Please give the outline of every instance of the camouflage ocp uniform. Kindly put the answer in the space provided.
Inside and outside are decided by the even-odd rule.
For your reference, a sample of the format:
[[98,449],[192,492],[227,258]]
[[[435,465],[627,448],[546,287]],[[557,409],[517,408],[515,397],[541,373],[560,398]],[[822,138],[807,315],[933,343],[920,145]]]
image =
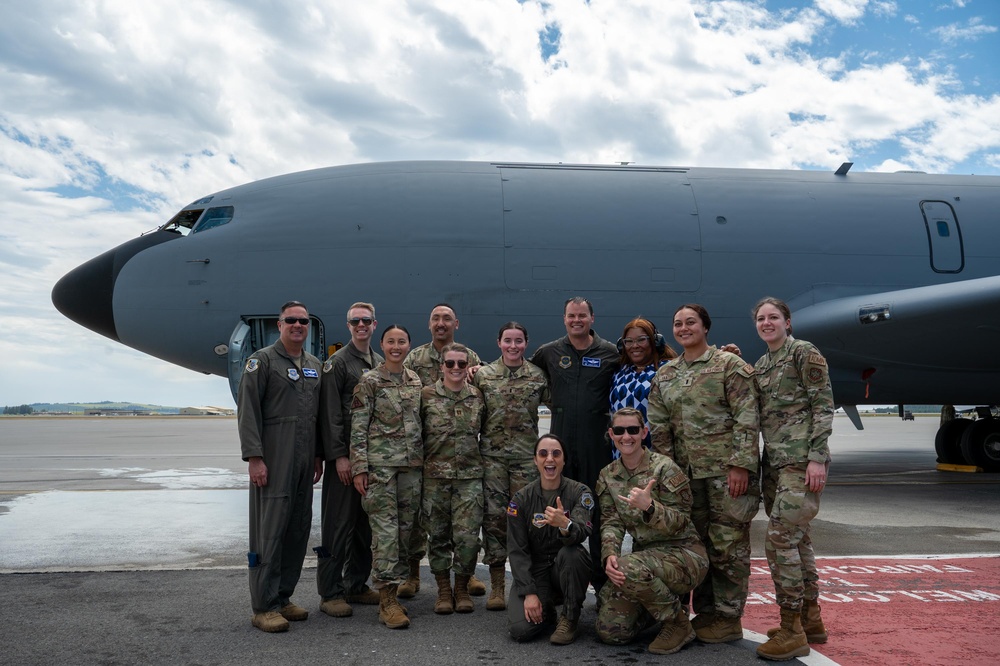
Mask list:
[[[649,624],[650,616],[656,621],[669,621],[686,606],[686,596],[705,576],[708,569],[707,554],[690,517],[692,494],[688,479],[678,465],[665,456],[644,449],[642,460],[634,470],[629,470],[621,459],[616,460],[602,470],[597,483],[597,491],[601,514],[601,559],[605,564],[609,556],[618,557],[618,567],[626,576],[625,582],[620,588],[611,583],[601,589],[601,604],[595,628],[602,641],[613,644],[628,643]],[[645,488],[651,479],[655,479],[652,494],[652,513],[634,508],[618,496],[627,497],[632,488]],[[626,531],[633,536],[632,554],[621,555],[622,544]]]
[[368,473],[368,490],[362,502],[372,527],[373,583],[377,589],[389,584],[400,584],[408,574],[409,542],[420,511],[423,452],[420,415],[420,392],[422,387],[418,375],[404,368],[402,375],[392,375],[383,363],[362,376],[355,388],[351,408],[350,458],[352,475]]
[[[439,351],[434,347],[433,343],[426,343],[410,350],[404,361],[404,367],[416,373],[423,386],[433,386],[441,377],[441,365],[444,359]],[[408,547],[409,556],[412,561],[417,562],[426,554],[427,537],[422,524],[417,524],[411,533],[411,541]],[[471,366],[480,365],[480,360],[478,356],[472,349],[468,349],[468,359]]]
[[[750,568],[750,523],[759,509],[759,432],[758,399],[753,367],[735,355],[710,347],[702,356],[689,363],[682,355],[660,368],[653,380],[647,407],[647,416],[652,432],[652,449],[673,458],[690,480],[693,496],[692,517],[696,529],[706,547],[711,565],[705,581],[694,590],[693,603],[695,612],[732,618],[741,618],[747,597]],[[745,468],[749,473],[749,487],[744,495],[735,499],[729,496],[727,477],[730,467]]]
[[486,409],[482,394],[476,387],[466,385],[458,392],[450,391],[440,379],[433,386],[423,387],[421,394],[421,414],[424,444],[422,523],[428,537],[429,562],[433,574],[447,572],[451,565],[457,574],[473,575],[475,571],[479,532],[483,521],[483,473],[479,436],[485,417]]
[[483,456],[485,509],[483,521],[484,545],[485,552],[483,562],[488,565],[501,565],[507,561],[507,506],[513,494],[540,476],[534,462],[534,446],[538,436],[538,407],[550,401],[547,379],[541,369],[526,360],[517,368],[507,367],[502,358],[482,367],[475,376],[473,382],[482,392],[487,406],[487,418],[481,437],[480,446]]
[[805,483],[808,462],[830,463],[828,440],[832,432],[834,404],[827,364],[820,352],[810,343],[789,336],[779,350],[765,354],[756,363],[757,379],[760,390],[761,423],[764,440],[764,456],[762,462],[762,485],[765,509],[770,517],[765,545],[765,550],[776,592],[777,602],[782,608],[799,611],[804,599],[818,599],[818,573],[809,532],[810,522],[818,513],[821,493],[812,493]]

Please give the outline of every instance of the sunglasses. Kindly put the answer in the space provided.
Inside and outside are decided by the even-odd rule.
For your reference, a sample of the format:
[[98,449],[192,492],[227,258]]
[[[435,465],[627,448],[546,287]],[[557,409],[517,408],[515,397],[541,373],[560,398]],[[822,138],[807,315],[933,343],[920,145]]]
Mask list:
[[304,325],[308,325],[310,322],[309,318],[284,317],[281,321],[289,325],[297,324]]
[[470,363],[466,360],[457,360],[449,359],[444,361],[444,364],[447,368],[452,369],[456,367],[456,364],[459,369],[466,369]]
[[636,426],[612,426],[611,429],[614,435],[624,435],[626,432],[631,435],[638,435],[641,431],[643,427],[635,425]]
[[556,459],[560,458],[563,454],[562,450],[558,449],[551,450],[545,449],[538,449],[537,455],[542,458],[546,458],[550,455]]
[[355,327],[362,323],[366,326],[369,326],[373,323],[374,319],[370,317],[362,317],[360,318],[356,317],[347,320],[348,324],[353,327]]

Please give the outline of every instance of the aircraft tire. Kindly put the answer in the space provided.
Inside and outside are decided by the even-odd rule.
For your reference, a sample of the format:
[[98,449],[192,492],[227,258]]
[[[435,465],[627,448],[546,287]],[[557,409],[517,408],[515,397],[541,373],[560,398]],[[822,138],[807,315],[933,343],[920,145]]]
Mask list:
[[943,424],[938,430],[935,439],[935,448],[939,463],[946,464],[965,464],[961,443],[963,433],[974,423],[969,419],[957,418]]
[[964,432],[961,437],[961,450],[964,458],[971,464],[981,467],[988,472],[1000,472],[1000,420],[992,419],[982,419],[974,422]]

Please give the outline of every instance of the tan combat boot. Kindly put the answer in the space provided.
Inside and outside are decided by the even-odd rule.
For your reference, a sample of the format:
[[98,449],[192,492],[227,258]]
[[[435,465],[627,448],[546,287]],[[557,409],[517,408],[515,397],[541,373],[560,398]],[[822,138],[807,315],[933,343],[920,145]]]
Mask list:
[[828,636],[820,612],[820,606],[817,600],[804,600],[801,615],[802,628],[809,643],[815,643],[819,644],[827,642]]
[[409,573],[406,581],[399,586],[397,594],[399,598],[412,598],[420,589],[420,565],[419,560],[411,560],[409,563]]
[[706,626],[695,628],[697,638],[702,642],[712,644],[716,643],[729,642],[742,639],[743,633],[741,622],[741,618],[716,615],[711,623]]
[[490,565],[491,591],[486,606],[487,610],[506,610],[505,577],[505,568],[503,564],[497,565]]
[[391,629],[397,629],[409,627],[410,621],[403,610],[396,598],[398,585],[386,585],[379,590],[380,596],[379,617],[379,621]]
[[332,617],[349,617],[353,615],[353,609],[343,597],[328,599],[321,602],[320,609],[322,612]]
[[438,588],[438,592],[433,611],[437,614],[452,614],[454,611],[454,602],[450,576],[450,572],[446,571],[441,573],[434,573]]
[[[804,600],[800,616],[803,630],[809,643],[823,643],[827,642],[828,636],[822,619],[820,613],[820,607],[817,600]],[[768,638],[772,638],[780,629],[780,627],[774,627],[767,631]]]
[[556,645],[568,645],[575,641],[578,633],[578,621],[570,621],[566,616],[561,616],[555,630],[550,637],[550,643]]
[[378,591],[377,592],[367,585],[363,585],[362,589],[358,592],[347,595],[346,600],[349,603],[356,603],[366,605],[378,605],[380,600]]
[[455,580],[454,596],[455,602],[455,611],[461,613],[470,613],[474,611],[474,605],[469,593],[469,585],[470,575],[455,574]]
[[265,632],[274,633],[287,631],[289,627],[289,622],[277,611],[267,611],[267,612],[253,614],[252,621],[253,626]]
[[484,583],[480,581],[474,576],[470,576],[469,587],[469,594],[473,596],[486,596],[486,587]]
[[691,642],[696,638],[696,634],[688,617],[686,610],[681,610],[674,617],[664,621],[657,636],[649,645],[647,649],[651,653],[664,655],[676,653],[687,644]]
[[281,607],[279,612],[283,618],[289,621],[305,621],[308,617],[308,611],[305,609],[292,602],[290,602]]
[[759,646],[756,651],[758,656],[765,659],[779,661],[789,660],[795,657],[806,656],[811,652],[805,635],[802,629],[800,612],[795,610],[781,608],[781,625],[777,633],[765,643]]

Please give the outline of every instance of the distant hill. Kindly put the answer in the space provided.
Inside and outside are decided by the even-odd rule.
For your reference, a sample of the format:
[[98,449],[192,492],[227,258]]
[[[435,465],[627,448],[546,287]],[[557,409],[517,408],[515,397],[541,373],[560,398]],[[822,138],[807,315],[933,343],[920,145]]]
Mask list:
[[177,407],[121,402],[104,401],[91,403],[34,403],[30,405],[34,414],[45,413],[82,413],[86,410],[99,409],[129,411],[143,411],[158,414],[178,414],[181,408]]

